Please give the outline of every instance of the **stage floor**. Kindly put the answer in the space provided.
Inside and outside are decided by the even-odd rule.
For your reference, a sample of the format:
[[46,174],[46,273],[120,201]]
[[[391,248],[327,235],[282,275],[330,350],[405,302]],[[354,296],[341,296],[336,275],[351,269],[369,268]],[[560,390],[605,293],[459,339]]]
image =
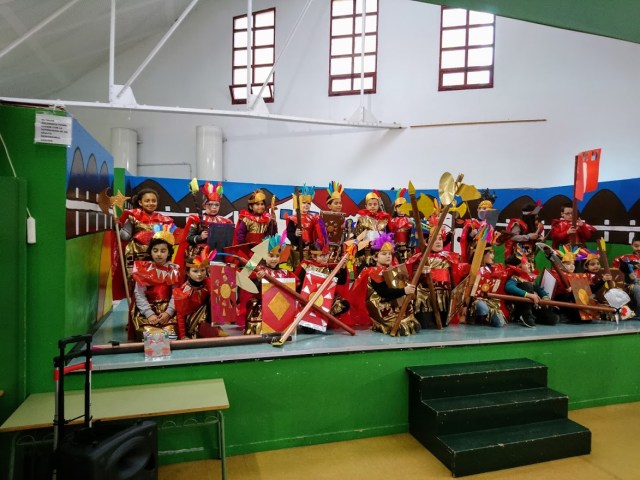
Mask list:
[[[97,371],[118,370],[162,366],[225,362],[260,359],[264,360],[303,356],[403,349],[417,349],[477,345],[499,343],[512,343],[640,333],[640,322],[637,318],[619,322],[597,321],[581,324],[559,324],[555,326],[538,325],[534,328],[527,328],[519,324],[509,324],[503,328],[474,325],[452,325],[440,330],[434,328],[425,329],[414,335],[403,337],[393,337],[366,329],[358,330],[354,337],[342,330],[330,330],[325,334],[298,334],[282,347],[276,347],[267,343],[177,350],[172,351],[169,359],[152,361],[146,361],[143,353],[127,353],[93,356],[93,368]],[[127,321],[126,302],[120,302],[101,322],[93,338],[93,345],[107,344],[112,341],[127,342],[125,328]],[[225,325],[223,329],[231,335],[241,335],[242,330],[234,325]]]

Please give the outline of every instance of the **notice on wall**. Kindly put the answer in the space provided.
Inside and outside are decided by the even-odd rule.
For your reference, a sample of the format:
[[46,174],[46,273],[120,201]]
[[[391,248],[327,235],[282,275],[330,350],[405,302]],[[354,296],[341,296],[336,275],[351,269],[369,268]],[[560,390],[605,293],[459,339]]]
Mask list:
[[58,145],[70,146],[72,141],[72,118],[67,116],[62,116],[45,113],[36,113],[35,132],[35,143],[51,144]]

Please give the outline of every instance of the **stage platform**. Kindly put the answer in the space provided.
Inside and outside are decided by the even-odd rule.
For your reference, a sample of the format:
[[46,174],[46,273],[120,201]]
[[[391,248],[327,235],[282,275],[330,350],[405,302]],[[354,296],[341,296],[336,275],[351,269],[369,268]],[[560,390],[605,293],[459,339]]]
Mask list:
[[[640,322],[637,318],[620,322],[596,321],[574,324],[561,323],[555,326],[538,325],[534,328],[528,328],[516,323],[500,328],[476,325],[452,325],[439,330],[435,328],[425,329],[414,335],[403,337],[393,337],[361,328],[354,337],[342,330],[330,330],[325,334],[298,334],[281,348],[266,344],[239,345],[193,349],[173,350],[169,359],[149,362],[145,360],[143,353],[128,353],[94,356],[93,367],[95,371],[119,370],[197,364],[204,364],[256,360],[269,360],[294,357],[357,353],[373,351],[409,350],[541,341],[604,336],[636,334],[640,333]],[[112,341],[127,342],[125,328],[127,321],[126,302],[120,302],[100,323],[93,340],[94,345],[107,344]],[[230,335],[241,335],[242,329],[234,325],[224,325],[224,330]]]

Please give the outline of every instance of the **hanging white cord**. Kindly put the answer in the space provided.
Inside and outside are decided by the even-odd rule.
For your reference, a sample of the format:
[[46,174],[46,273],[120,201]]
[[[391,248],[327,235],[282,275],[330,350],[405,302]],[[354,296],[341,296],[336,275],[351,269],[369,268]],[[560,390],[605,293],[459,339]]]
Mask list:
[[[13,164],[10,157],[6,144],[3,137],[1,133],[0,134],[0,140],[4,148],[6,155],[8,161],[14,176],[14,178],[18,178]],[[32,217],[28,207],[26,209],[29,218],[31,218]]]

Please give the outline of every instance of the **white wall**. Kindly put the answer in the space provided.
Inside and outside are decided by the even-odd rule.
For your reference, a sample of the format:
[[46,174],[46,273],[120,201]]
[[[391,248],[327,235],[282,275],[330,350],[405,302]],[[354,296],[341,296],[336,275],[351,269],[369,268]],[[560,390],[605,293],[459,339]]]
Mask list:
[[[336,178],[348,187],[385,188],[404,186],[410,178],[418,188],[435,188],[442,172],[465,173],[465,180],[480,187],[541,187],[573,183],[573,155],[583,150],[602,146],[601,181],[638,177],[640,144],[637,115],[640,104],[640,45],[502,18],[497,19],[494,88],[469,91],[437,92],[440,7],[409,0],[380,0],[378,92],[365,97],[365,106],[381,121],[402,123],[404,130],[370,130],[221,117],[147,113],[77,108],[69,109],[96,138],[108,147],[111,126],[136,129],[139,134],[139,175],[187,178],[190,174],[187,162],[195,173],[195,126],[208,124],[221,127],[225,135],[225,179],[230,181],[322,185]],[[132,87],[139,104],[238,110],[247,107],[230,105],[231,16],[243,14],[247,3],[234,0],[202,1]],[[315,0],[303,21],[301,28],[281,60],[276,73],[276,102],[267,106],[271,113],[338,120],[350,117],[360,104],[359,96],[327,97],[329,0]],[[94,101],[107,99],[107,67],[106,63],[52,98]],[[253,0],[254,10],[276,6],[276,49],[279,54],[305,2]],[[124,83],[155,44],[156,39],[116,56],[116,83]],[[547,122],[427,128],[408,128],[416,124],[545,118]],[[146,163],[162,163],[163,167],[142,167]]]

